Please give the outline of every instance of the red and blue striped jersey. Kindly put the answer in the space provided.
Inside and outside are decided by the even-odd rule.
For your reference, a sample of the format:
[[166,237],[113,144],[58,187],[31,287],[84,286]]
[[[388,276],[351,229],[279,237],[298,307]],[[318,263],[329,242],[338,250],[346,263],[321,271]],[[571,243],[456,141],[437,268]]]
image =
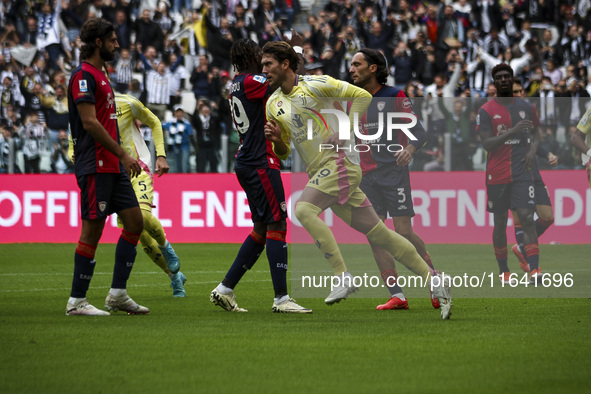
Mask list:
[[124,170],[118,158],[99,143],[84,129],[77,105],[82,102],[93,103],[95,107],[96,117],[113,139],[120,143],[117,123],[115,98],[109,82],[103,72],[87,62],[83,62],[73,72],[69,82],[68,89],[69,120],[72,138],[74,145],[75,169],[76,175],[82,175],[98,173],[118,173]]
[[[532,172],[525,170],[524,158],[530,146],[530,136],[528,132],[521,132],[516,135],[494,150],[488,153],[487,159],[486,178],[487,184],[504,184],[522,180],[532,180]],[[536,130],[540,123],[535,107],[523,100],[515,97],[512,102],[507,105],[499,103],[496,99],[490,100],[481,107],[477,116],[477,133],[489,133],[493,137],[507,132],[522,120],[531,120]]]
[[266,119],[265,110],[267,99],[272,92],[264,75],[258,74],[237,74],[234,78],[231,86],[229,98],[233,121],[240,136],[241,145],[236,156],[236,168],[242,168],[246,167],[279,169],[280,163],[272,148],[272,143],[266,140],[264,133],[264,127]]
[[[387,139],[386,125],[387,121],[386,117],[388,112],[408,113],[415,115],[412,108],[412,104],[403,91],[395,87],[385,85],[374,94],[370,105],[367,109],[366,114],[362,120],[362,128],[361,132],[366,135],[375,135],[378,129],[380,115],[383,119],[383,131],[381,137],[375,141],[359,141],[371,147],[366,151],[360,148],[360,164],[364,174],[384,165],[392,164],[396,166],[396,161],[395,152],[401,148],[406,147],[409,143],[415,146],[417,150],[423,146],[427,138],[426,132],[418,118],[417,124],[409,130],[418,140],[410,140],[406,134],[399,130],[394,130],[391,139]],[[409,123],[408,119],[396,118],[392,120],[397,123]],[[398,143],[401,147],[394,147]],[[379,100],[383,98],[386,100]]]

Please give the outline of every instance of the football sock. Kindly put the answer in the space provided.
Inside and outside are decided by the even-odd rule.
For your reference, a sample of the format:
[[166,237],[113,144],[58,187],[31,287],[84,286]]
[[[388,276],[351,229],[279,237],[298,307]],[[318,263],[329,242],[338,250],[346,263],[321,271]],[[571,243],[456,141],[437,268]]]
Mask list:
[[276,305],[286,301],[289,300],[289,295],[285,294],[287,295],[277,296],[274,298],[274,302]]
[[526,259],[530,268],[531,272],[539,267],[539,248],[538,244],[528,244],[523,248],[525,249]]
[[402,290],[397,283],[398,275],[396,268],[390,270],[382,271],[381,276],[392,297],[397,296],[395,297],[401,298],[400,296],[404,297]]
[[516,241],[521,252],[523,252],[524,248],[524,233],[523,229],[520,224],[516,224],[514,227]]
[[553,224],[554,220],[541,219],[539,218],[535,221],[535,225],[537,236],[539,237]]
[[111,288],[116,289],[125,289],[137,254],[136,247],[140,237],[140,234],[133,233],[123,230],[116,247],[113,277]]
[[233,289],[226,286],[221,283],[216,287],[216,289],[219,293],[227,295],[227,294],[231,294],[233,293]]
[[78,243],[75,254],[75,264],[74,271],[71,294],[71,298],[85,298],[91,281],[96,263],[94,259],[96,250],[96,246],[92,246],[78,241]]
[[266,252],[270,267],[270,271],[276,298],[287,295],[287,283],[286,279],[288,266],[288,259],[286,239],[286,231],[267,231],[266,238]]
[[160,246],[165,247],[167,243],[166,236],[165,232],[162,226],[160,221],[149,211],[141,209],[141,210],[144,221],[144,231],[148,233]]
[[507,247],[506,245],[501,247],[494,246],[494,252],[498,263],[500,274],[504,273],[505,272],[510,272],[508,267],[507,260]]
[[434,270],[434,267],[432,263],[430,255],[428,251],[426,251],[424,256],[421,256],[423,259],[432,270]]
[[404,265],[414,273],[422,277],[424,280],[429,281],[431,276],[431,269],[423,259],[418,254],[415,247],[407,239],[391,230],[381,221],[373,228],[366,235],[370,242],[387,250],[393,257]]
[[166,261],[159,248],[156,240],[150,236],[145,229],[141,234],[140,238],[140,242],[144,251],[156,265],[158,265],[170,278],[171,273],[166,263]]
[[307,231],[312,237],[316,245],[320,250],[331,266],[333,270],[334,275],[340,275],[348,271],[333,234],[328,226],[318,216],[322,211],[322,209],[308,202],[297,202],[295,212],[297,218]]
[[222,282],[228,288],[233,289],[238,283],[246,272],[253,267],[265,247],[265,237],[257,233],[253,230],[243,243],[233,263]]

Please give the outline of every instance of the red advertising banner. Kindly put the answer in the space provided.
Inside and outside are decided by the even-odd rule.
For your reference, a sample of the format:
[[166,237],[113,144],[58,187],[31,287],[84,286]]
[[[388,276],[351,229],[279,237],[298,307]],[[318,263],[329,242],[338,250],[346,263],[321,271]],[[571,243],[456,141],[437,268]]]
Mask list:
[[[155,180],[154,213],[161,221],[170,240],[175,243],[224,242],[241,244],[252,226],[247,199],[234,174],[169,174]],[[79,192],[74,175],[0,175],[0,243],[48,242],[57,243],[72,243],[77,241],[80,229],[79,206]],[[426,243],[490,243],[492,235],[492,216],[486,212],[486,191],[483,172],[412,172],[411,177],[415,215],[413,221],[414,229]],[[548,171],[542,173],[554,208],[555,222],[540,239],[540,243],[589,243],[591,238],[591,191],[585,179],[585,171]],[[364,238],[341,222],[331,211],[322,216],[332,228],[339,242],[365,242]],[[284,174],[284,183],[289,207],[293,207],[305,183],[305,174]],[[120,232],[116,227],[116,219],[113,214],[105,228],[101,242],[116,242]],[[310,238],[295,220],[289,228],[292,242],[311,242]],[[514,239],[512,229],[508,229],[509,243]]]

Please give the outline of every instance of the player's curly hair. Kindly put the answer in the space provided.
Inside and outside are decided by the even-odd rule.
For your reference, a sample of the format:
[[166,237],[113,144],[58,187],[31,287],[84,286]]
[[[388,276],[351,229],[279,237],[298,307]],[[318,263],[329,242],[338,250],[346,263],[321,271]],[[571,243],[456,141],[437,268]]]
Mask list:
[[96,41],[97,38],[102,39],[107,36],[112,34],[115,30],[114,24],[102,18],[94,18],[86,21],[82,26],[80,32],[80,38],[83,43],[80,54],[80,59],[86,59],[92,56],[97,46]]
[[505,63],[501,63],[492,68],[491,75],[493,79],[497,72],[502,71],[508,71],[513,79],[514,73],[513,69],[507,64]]
[[260,70],[261,67],[262,51],[256,42],[250,39],[240,39],[234,42],[230,50],[230,60],[232,64],[237,72],[244,72],[254,67],[255,69]]
[[299,57],[293,49],[287,42],[281,41],[276,41],[272,42],[267,42],[262,49],[263,55],[269,55],[276,59],[281,64],[284,60],[288,60],[290,67],[295,73],[298,67]]
[[377,50],[370,48],[364,48],[357,51],[363,54],[365,59],[369,65],[375,64],[377,67],[376,74],[376,78],[379,84],[385,84],[389,75],[386,58],[384,57],[383,53]]

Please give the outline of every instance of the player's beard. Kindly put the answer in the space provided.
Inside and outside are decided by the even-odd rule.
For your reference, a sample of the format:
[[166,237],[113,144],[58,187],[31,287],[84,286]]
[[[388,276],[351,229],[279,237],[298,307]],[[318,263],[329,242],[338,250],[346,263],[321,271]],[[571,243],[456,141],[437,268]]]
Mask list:
[[114,50],[111,52],[108,51],[105,46],[104,46],[100,48],[99,53],[100,57],[106,62],[108,62],[114,60],[115,55]]

